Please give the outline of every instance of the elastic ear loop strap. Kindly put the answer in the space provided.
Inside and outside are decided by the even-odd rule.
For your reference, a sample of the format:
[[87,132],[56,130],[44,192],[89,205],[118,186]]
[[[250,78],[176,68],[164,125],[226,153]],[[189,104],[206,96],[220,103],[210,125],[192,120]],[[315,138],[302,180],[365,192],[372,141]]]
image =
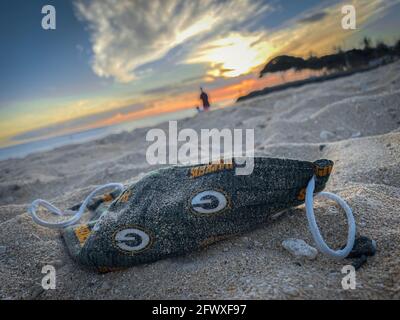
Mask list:
[[[118,189],[122,191],[124,188],[123,184],[117,183],[110,183],[98,187],[89,194],[81,205],[78,211],[70,211],[64,212],[45,200],[40,199],[34,200],[28,209],[28,211],[34,221],[40,225],[50,228],[58,229],[59,228],[63,228],[72,225],[81,219],[82,216],[85,211],[88,204],[91,199],[99,192],[110,188],[114,188]],[[72,218],[61,222],[49,222],[42,219],[37,215],[36,210],[38,206],[42,206],[49,210],[52,213],[59,216],[72,215]]]
[[344,200],[337,195],[329,192],[320,192],[314,195],[319,196],[324,196],[338,203],[344,210],[346,214],[348,223],[348,237],[346,246],[343,249],[335,251],[328,246],[322,237],[315,218],[313,207],[313,194],[315,187],[315,176],[313,176],[309,182],[306,189],[305,203],[307,216],[310,230],[317,246],[320,251],[336,260],[340,260],[346,258],[349,254],[354,246],[356,230],[356,226],[354,218],[351,209]]

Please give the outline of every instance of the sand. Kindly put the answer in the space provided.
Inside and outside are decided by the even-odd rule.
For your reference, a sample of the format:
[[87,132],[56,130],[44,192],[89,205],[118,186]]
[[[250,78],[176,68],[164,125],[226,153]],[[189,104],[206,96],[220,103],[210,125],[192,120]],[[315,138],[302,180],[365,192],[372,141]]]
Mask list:
[[[317,84],[313,84],[245,101],[232,107],[201,114],[178,122],[179,128],[192,128],[198,131],[202,128],[256,128],[256,153],[260,155],[308,160],[327,158],[335,162],[334,170],[326,190],[338,193],[353,208],[359,234],[376,240],[378,252],[356,273],[356,290],[344,290],[341,285],[343,275],[340,269],[350,261],[335,262],[319,253],[315,260],[298,261],[282,247],[282,241],[289,238],[299,238],[313,246],[313,241],[307,226],[304,205],[291,209],[250,233],[213,245],[206,249],[181,257],[168,259],[114,273],[98,274],[83,269],[70,258],[58,232],[37,226],[26,213],[28,203],[37,198],[47,199],[62,208],[76,204],[98,185],[110,182],[131,182],[157,167],[148,165],[145,157],[147,128],[114,135],[93,142],[63,147],[52,151],[29,155],[23,159],[0,161],[0,247],[4,252],[0,252],[0,299],[232,299],[396,299],[400,298],[400,82],[400,63],[395,63],[371,71]],[[346,222],[343,213],[331,202],[322,199],[315,202],[315,210],[324,235],[335,248],[345,243]],[[44,291],[41,286],[42,268],[46,264],[55,265],[57,273],[56,289]],[[156,127],[165,129],[169,127],[166,123]]]

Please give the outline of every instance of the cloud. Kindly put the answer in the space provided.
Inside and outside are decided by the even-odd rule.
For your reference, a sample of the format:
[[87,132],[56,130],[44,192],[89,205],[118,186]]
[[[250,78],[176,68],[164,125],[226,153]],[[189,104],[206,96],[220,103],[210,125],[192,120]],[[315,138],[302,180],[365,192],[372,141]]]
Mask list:
[[170,94],[175,92],[177,89],[177,85],[175,84],[169,84],[171,85],[166,85],[150,89],[143,91],[143,94],[146,95],[156,95],[168,93]]
[[[355,6],[357,17],[357,30],[344,30],[341,25],[342,16],[341,9],[345,2],[333,5],[325,8],[307,12],[306,14],[289,21],[279,30],[269,35],[268,40],[271,47],[274,48],[274,56],[285,54],[305,56],[312,52],[318,55],[331,53],[334,46],[340,46],[350,48],[357,46],[359,44],[349,40],[360,34],[360,31],[368,25],[382,16],[398,0],[353,0],[352,4]],[[319,25],[323,27],[317,28],[313,23],[302,23],[306,18],[313,20],[317,14]],[[318,13],[324,11],[324,15],[318,17]]]
[[301,23],[312,23],[317,22],[323,19],[327,14],[326,12],[322,11],[323,12],[318,12],[301,19],[301,20],[298,21]]
[[[129,82],[138,77],[134,70],[143,65],[164,58],[170,50],[180,45],[187,43],[193,46],[201,45],[211,37],[215,38],[226,34],[236,26],[241,26],[246,22],[251,23],[258,17],[270,9],[269,5],[259,0],[244,0],[240,1],[214,0],[189,1],[185,0],[121,0],[117,1],[109,0],[98,1],[90,0],[76,0],[75,5],[78,17],[88,24],[91,36],[93,55],[92,69],[99,77],[111,77],[120,82]],[[189,48],[188,52],[192,52],[193,48]]]

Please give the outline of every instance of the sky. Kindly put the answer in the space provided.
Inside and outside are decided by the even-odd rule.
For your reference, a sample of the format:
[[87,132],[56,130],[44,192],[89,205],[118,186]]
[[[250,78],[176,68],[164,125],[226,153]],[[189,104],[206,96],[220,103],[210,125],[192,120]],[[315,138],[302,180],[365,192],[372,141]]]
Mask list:
[[[199,104],[199,86],[205,87],[214,106],[222,106],[233,102],[236,98],[253,90],[280,83],[283,77],[275,74],[259,79],[258,74],[268,60],[280,54],[303,56],[329,54],[338,46],[344,49],[360,47],[362,38],[367,35],[374,41],[383,40],[390,45],[400,38],[400,0],[331,0],[327,1],[305,0],[106,0],[99,1],[89,0],[2,0],[0,14],[0,147],[40,138],[80,131],[191,108]],[[350,3],[356,7],[357,30],[344,30],[341,26],[341,7]],[[53,5],[56,10],[56,30],[44,30],[40,24],[44,16],[41,12],[43,5]],[[289,72],[284,81],[308,77],[308,73]]]

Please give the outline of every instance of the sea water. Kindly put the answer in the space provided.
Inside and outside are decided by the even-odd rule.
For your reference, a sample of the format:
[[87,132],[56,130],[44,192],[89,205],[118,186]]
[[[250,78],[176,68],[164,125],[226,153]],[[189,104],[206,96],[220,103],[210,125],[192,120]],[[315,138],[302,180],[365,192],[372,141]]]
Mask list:
[[13,158],[21,158],[33,153],[51,150],[58,147],[73,144],[77,144],[102,138],[108,135],[118,133],[125,131],[130,131],[136,128],[140,128],[154,126],[163,122],[174,120],[178,120],[194,116],[198,112],[195,110],[181,110],[183,111],[166,113],[155,116],[122,123],[114,125],[96,128],[88,130],[56,136],[41,138],[29,141],[17,142],[17,144],[1,148],[0,149],[0,160],[3,160]]

